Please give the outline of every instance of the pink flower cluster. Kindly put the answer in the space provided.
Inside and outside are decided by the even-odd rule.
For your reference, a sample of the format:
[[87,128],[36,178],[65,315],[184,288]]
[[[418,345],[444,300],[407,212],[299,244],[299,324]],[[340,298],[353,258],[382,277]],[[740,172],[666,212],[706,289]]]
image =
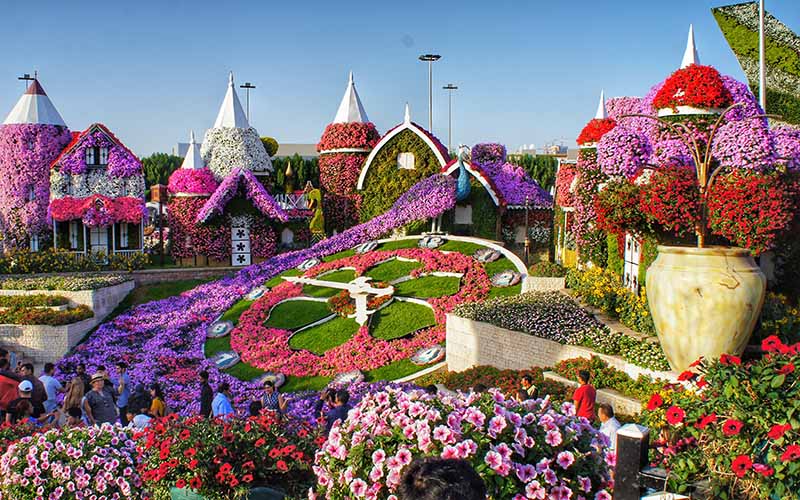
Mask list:
[[139,198],[127,197],[110,198],[99,194],[95,194],[84,198],[64,197],[51,200],[49,211],[50,219],[60,222],[79,219],[89,226],[96,227],[106,226],[118,222],[126,222],[140,225],[145,214],[144,200]]
[[142,163],[128,149],[112,140],[102,130],[97,130],[89,134],[82,136],[78,144],[66,155],[59,160],[61,171],[66,174],[84,174],[87,170],[85,149],[91,147],[108,147],[108,154],[107,173],[113,177],[128,177],[142,173]]
[[231,347],[242,355],[242,360],[263,370],[278,370],[290,375],[300,376],[333,375],[344,371],[375,369],[395,361],[408,358],[418,349],[431,346],[444,341],[445,314],[461,303],[475,301],[487,297],[491,284],[482,265],[470,257],[456,253],[447,254],[434,250],[413,248],[388,251],[375,251],[331,262],[319,264],[305,273],[306,277],[315,277],[322,273],[343,267],[354,268],[357,276],[378,264],[397,257],[416,260],[423,265],[411,274],[416,277],[422,274],[437,271],[459,273],[463,275],[459,292],[451,296],[434,298],[428,301],[434,309],[437,325],[421,331],[411,338],[388,341],[373,338],[366,327],[362,327],[351,339],[319,356],[308,351],[291,349],[288,343],[291,332],[263,326],[273,307],[281,301],[302,295],[302,286],[287,283],[281,284],[266,294],[241,316],[238,324],[231,334]]
[[247,170],[237,169],[225,177],[197,215],[197,223],[206,223],[212,218],[223,214],[225,207],[239,192],[243,183],[244,193],[257,209],[267,216],[284,222],[288,221],[288,214],[281,208],[251,171]]
[[327,126],[317,146],[317,151],[329,151],[339,149],[359,148],[360,149],[371,149],[380,141],[380,135],[373,123],[365,123],[355,122],[353,123],[332,123]]
[[646,136],[621,124],[602,136],[597,146],[597,162],[603,173],[609,176],[623,176],[627,178],[634,178],[648,162],[652,153],[652,149]]
[[182,193],[186,194],[207,195],[214,193],[218,186],[218,184],[213,174],[208,168],[194,169],[179,168],[173,172],[169,178],[168,185],[169,192],[173,194]]
[[371,500],[396,500],[402,469],[417,457],[457,458],[468,461],[484,480],[489,498],[528,499],[578,499],[611,500],[609,466],[615,462],[615,456],[604,449],[608,440],[585,419],[574,416],[571,403],[556,410],[545,400],[530,400],[520,403],[507,399],[498,391],[432,397],[419,390],[410,391],[388,388],[383,391],[365,394],[360,403],[350,411],[346,420],[334,425],[315,460],[314,472],[317,477],[317,488],[308,495],[310,499],[364,498]]

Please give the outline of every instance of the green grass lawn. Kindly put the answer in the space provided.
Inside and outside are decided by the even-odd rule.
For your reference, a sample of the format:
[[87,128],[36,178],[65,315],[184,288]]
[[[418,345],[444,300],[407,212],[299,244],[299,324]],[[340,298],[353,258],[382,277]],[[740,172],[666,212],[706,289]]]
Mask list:
[[[309,285],[304,285],[303,290],[304,294],[311,297],[331,297],[342,291],[339,289]],[[355,272],[352,270],[339,270],[317,278],[321,280],[343,283],[347,283],[355,279]]]
[[420,278],[410,280],[395,285],[395,293],[398,295],[415,297],[423,299],[427,298],[447,296],[457,293],[460,287],[460,279],[456,277],[425,276]]
[[412,248],[416,247],[418,243],[418,239],[409,239],[405,240],[400,240],[390,241],[383,243],[379,245],[378,250],[393,250],[407,248]]
[[491,298],[517,295],[521,293],[522,284],[520,283],[510,287],[500,288],[502,287],[491,287],[487,298],[491,299]]
[[332,348],[340,345],[344,343],[348,340],[357,332],[359,327],[355,320],[341,317],[336,318],[292,336],[289,341],[290,347],[297,349],[305,349],[320,355]]
[[331,313],[326,302],[319,302],[307,300],[288,301],[280,303],[273,308],[268,319],[265,324],[267,327],[292,330],[305,326],[332,314]]
[[365,372],[365,380],[369,382],[384,380],[395,380],[399,378],[405,377],[429,367],[431,365],[421,366],[415,365],[408,359],[406,359],[397,361],[376,369]]
[[375,313],[370,326],[370,332],[373,337],[386,340],[390,340],[404,336],[421,328],[435,324],[434,312],[426,306],[407,302],[395,301],[386,307]]
[[321,376],[303,377],[297,377],[291,376],[287,378],[285,385],[279,389],[283,392],[296,392],[310,390],[320,391],[328,385],[332,379],[332,377]]
[[413,262],[401,261],[396,259],[392,259],[368,270],[365,274],[373,279],[373,281],[385,281],[387,282],[398,278],[409,275],[412,270],[419,268],[421,264],[417,262]]
[[231,321],[235,325],[237,324],[240,317],[252,304],[254,301],[249,300],[245,298],[239,301],[222,315],[219,321]]
[[355,249],[351,249],[349,250],[343,251],[329,256],[323,257],[322,261],[328,262],[348,257],[355,255]]
[[496,274],[508,270],[517,271],[516,267],[511,260],[506,257],[502,257],[494,262],[487,263],[483,265],[490,279],[494,274]]
[[436,250],[445,251],[455,251],[463,254],[468,256],[472,256],[478,249],[486,248],[482,245],[470,242],[455,241],[451,240],[445,243]]
[[281,274],[274,277],[265,283],[264,286],[271,288],[276,286],[286,281],[281,278],[287,276],[299,276],[302,272],[294,268],[293,268],[286,271]]

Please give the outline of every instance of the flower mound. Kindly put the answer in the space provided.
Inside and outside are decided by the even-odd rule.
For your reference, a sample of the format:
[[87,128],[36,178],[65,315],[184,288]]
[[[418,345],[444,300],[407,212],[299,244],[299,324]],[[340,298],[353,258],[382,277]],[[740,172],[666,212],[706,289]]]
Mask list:
[[302,286],[289,283],[278,285],[255,303],[240,317],[238,325],[231,333],[231,347],[241,355],[242,361],[267,371],[280,371],[288,375],[301,376],[333,375],[350,370],[371,370],[411,356],[420,348],[429,347],[445,341],[445,315],[459,303],[478,300],[486,296],[490,287],[488,277],[483,267],[472,258],[459,254],[445,254],[437,251],[424,249],[402,249],[392,251],[374,251],[369,253],[318,265],[304,273],[308,277],[315,277],[324,272],[343,267],[355,268],[356,275],[360,275],[369,268],[393,257],[401,257],[418,261],[423,267],[412,271],[412,276],[438,271],[454,272],[463,274],[461,287],[455,295],[429,299],[428,303],[433,307],[437,324],[418,332],[412,337],[388,341],[375,338],[370,335],[368,327],[361,327],[355,335],[345,343],[331,349],[320,356],[306,350],[295,350],[289,346],[290,331],[263,326],[273,307],[286,299],[301,296]]
[[288,221],[289,216],[277,203],[251,171],[247,170],[236,169],[222,181],[214,193],[207,201],[197,215],[197,223],[205,223],[214,217],[222,214],[226,206],[239,192],[243,184],[245,194],[255,207],[268,217],[284,222]]
[[577,143],[580,145],[588,145],[596,143],[603,137],[603,135],[612,130],[616,125],[616,121],[610,118],[604,119],[598,119],[596,118],[589,121],[578,136]]
[[49,210],[51,218],[56,221],[65,221],[80,219],[88,226],[93,227],[107,226],[117,222],[126,222],[134,224],[140,224],[145,214],[144,199],[129,197],[110,198],[99,194],[83,198],[65,197],[52,200]]
[[658,109],[670,108],[675,109],[679,106],[689,106],[699,108],[723,108],[729,106],[732,102],[731,94],[724,84],[720,73],[713,67],[693,64],[675,71],[665,82],[654,98],[653,105]]
[[316,491],[309,494],[309,498],[346,499],[359,498],[394,499],[403,470],[414,458],[426,456],[466,459],[484,479],[490,498],[611,498],[605,489],[609,483],[608,464],[613,462],[613,456],[604,451],[605,437],[596,431],[587,420],[573,416],[571,404],[565,404],[560,411],[539,400],[520,404],[507,400],[498,392],[432,398],[419,391],[403,392],[393,389],[367,395],[350,412],[347,420],[334,426],[325,444],[317,455],[314,470],[318,480]]
[[604,174],[611,176],[624,176],[628,178],[634,177],[647,164],[652,153],[652,149],[649,142],[644,135],[624,126],[618,126],[602,136],[597,147],[597,162]]
[[168,182],[168,189],[170,193],[175,194],[180,193],[185,194],[208,195],[212,194],[218,186],[213,174],[208,168],[194,169],[179,168],[172,173]]
[[317,151],[330,151],[338,149],[371,149],[380,141],[380,136],[374,124],[370,123],[331,123],[326,128],[317,146]]
[[101,427],[79,428],[61,430],[55,429],[37,435],[25,437],[10,446],[0,460],[0,498],[16,499],[27,498],[126,498],[137,499],[142,498],[141,481],[136,469],[135,461],[136,455],[135,445],[126,430],[105,424]]

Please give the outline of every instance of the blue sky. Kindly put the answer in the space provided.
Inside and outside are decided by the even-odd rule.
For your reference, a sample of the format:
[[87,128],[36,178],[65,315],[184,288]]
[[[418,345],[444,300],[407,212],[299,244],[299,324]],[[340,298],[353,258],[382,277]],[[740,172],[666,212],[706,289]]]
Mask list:
[[[228,71],[233,69],[238,84],[248,80],[258,85],[251,95],[251,121],[261,135],[272,135],[282,142],[317,142],[325,125],[333,119],[351,69],[368,115],[382,133],[402,120],[404,102],[410,102],[413,120],[427,125],[427,66],[416,59],[419,54],[432,51],[444,56],[434,67],[434,133],[447,142],[447,98],[441,86],[452,81],[460,87],[453,100],[453,143],[500,141],[513,150],[522,144],[542,145],[556,138],[572,141],[595,110],[601,87],[608,96],[641,95],[680,65],[689,23],[694,23],[700,60],[740,79],[745,79],[711,14],[710,7],[730,2],[699,0],[641,1],[413,1],[203,1],[71,2],[40,0],[35,10],[18,1],[4,7],[0,42],[5,49],[0,64],[0,112],[4,117],[24,90],[16,76],[38,69],[42,83],[69,126],[76,131],[95,121],[104,122],[139,155],[170,150],[177,141],[186,141],[191,128],[200,136],[214,121],[225,90]],[[800,3],[795,0],[767,0],[767,9],[796,32],[800,30]]]

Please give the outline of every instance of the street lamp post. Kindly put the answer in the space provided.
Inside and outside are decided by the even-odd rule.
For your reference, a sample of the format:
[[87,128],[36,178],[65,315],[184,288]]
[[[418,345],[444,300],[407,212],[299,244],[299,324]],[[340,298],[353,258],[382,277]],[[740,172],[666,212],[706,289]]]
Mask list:
[[531,243],[529,235],[529,198],[530,197],[526,196],[525,201],[525,229],[524,250],[525,264],[527,267],[529,263],[529,259],[530,249]]
[[448,151],[452,153],[452,91],[459,88],[455,85],[451,83],[441,88],[448,91]]
[[432,63],[439,60],[441,57],[441,55],[435,54],[424,54],[419,56],[420,61],[428,62],[429,66],[429,125],[428,129],[431,133],[433,132],[432,127]]
[[250,121],[249,106],[249,93],[251,89],[255,89],[257,87],[253,85],[252,86],[251,82],[245,82],[245,84],[241,85],[240,84],[240,88],[246,89],[246,104],[247,118],[248,122]]
[[767,112],[766,105],[766,78],[765,55],[765,11],[764,0],[760,0],[759,5],[759,103],[765,113]]

